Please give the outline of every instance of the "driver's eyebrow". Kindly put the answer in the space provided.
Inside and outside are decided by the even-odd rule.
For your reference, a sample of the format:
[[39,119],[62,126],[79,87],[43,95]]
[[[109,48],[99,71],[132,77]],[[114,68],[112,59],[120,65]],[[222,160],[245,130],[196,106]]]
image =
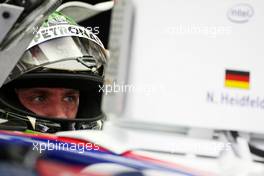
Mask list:
[[[16,92],[21,90],[22,92],[23,90],[24,94],[40,94],[45,95],[47,96],[52,95],[53,91],[52,89],[54,88],[32,88],[28,89],[26,88],[22,88],[20,89],[16,89]],[[79,94],[79,90],[73,89],[64,89],[65,91],[63,93],[64,96],[70,95],[74,95],[78,96]]]
[[65,92],[66,95],[74,95],[77,94],[75,95],[79,94],[79,90],[71,89],[66,89]]
[[21,91],[22,91],[26,94],[30,94],[28,93],[35,94],[42,94],[46,95],[50,94],[50,91],[44,88],[32,88],[28,89],[26,88],[22,88],[20,89],[16,89],[16,92]]

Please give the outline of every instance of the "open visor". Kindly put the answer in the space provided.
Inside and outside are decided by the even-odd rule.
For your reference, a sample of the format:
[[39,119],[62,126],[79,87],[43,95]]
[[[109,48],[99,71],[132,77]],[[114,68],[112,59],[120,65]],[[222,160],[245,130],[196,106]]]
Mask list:
[[54,69],[64,71],[73,71],[92,72],[101,76],[103,74],[98,71],[106,62],[107,57],[104,48],[99,44],[94,41],[84,37],[76,36],[65,36],[51,39],[38,44],[28,49],[18,63],[10,74],[5,83],[7,83],[20,76],[27,72],[35,70],[39,68],[44,69]]

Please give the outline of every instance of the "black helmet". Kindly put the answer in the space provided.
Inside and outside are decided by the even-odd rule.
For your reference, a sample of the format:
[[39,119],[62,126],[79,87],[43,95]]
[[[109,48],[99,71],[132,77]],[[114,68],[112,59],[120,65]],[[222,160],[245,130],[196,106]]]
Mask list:
[[[57,12],[53,12],[36,33],[34,38],[27,49],[23,56],[10,74],[5,83],[0,89],[0,111],[3,118],[13,122],[22,122],[26,124],[28,129],[43,132],[55,132],[65,130],[90,129],[101,129],[103,124],[104,115],[101,109],[101,99],[102,93],[99,88],[103,85],[104,70],[107,60],[107,55],[103,45],[98,37],[85,28],[77,25],[72,19]],[[31,87],[59,87],[79,90],[80,96],[78,111],[76,118],[73,120],[41,116],[34,113],[23,106],[20,102],[15,92],[15,88],[29,88]]]

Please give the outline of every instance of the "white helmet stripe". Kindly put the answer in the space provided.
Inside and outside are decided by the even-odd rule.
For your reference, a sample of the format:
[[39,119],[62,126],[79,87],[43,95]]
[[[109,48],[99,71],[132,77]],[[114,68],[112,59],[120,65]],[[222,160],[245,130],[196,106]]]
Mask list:
[[105,48],[104,47],[100,40],[97,36],[87,29],[83,27],[74,25],[70,25],[66,24],[64,25],[59,25],[47,27],[41,27],[40,29],[35,35],[33,39],[27,49],[29,49],[36,45],[55,38],[69,36],[73,36],[85,38],[91,40],[96,43],[103,48]]

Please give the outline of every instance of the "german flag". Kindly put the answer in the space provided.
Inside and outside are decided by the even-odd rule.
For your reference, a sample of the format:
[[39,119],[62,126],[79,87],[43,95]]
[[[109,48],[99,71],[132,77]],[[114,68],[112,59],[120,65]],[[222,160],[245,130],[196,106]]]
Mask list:
[[248,89],[249,89],[250,75],[250,73],[245,71],[231,70],[226,70],[225,73],[225,87],[235,88]]

